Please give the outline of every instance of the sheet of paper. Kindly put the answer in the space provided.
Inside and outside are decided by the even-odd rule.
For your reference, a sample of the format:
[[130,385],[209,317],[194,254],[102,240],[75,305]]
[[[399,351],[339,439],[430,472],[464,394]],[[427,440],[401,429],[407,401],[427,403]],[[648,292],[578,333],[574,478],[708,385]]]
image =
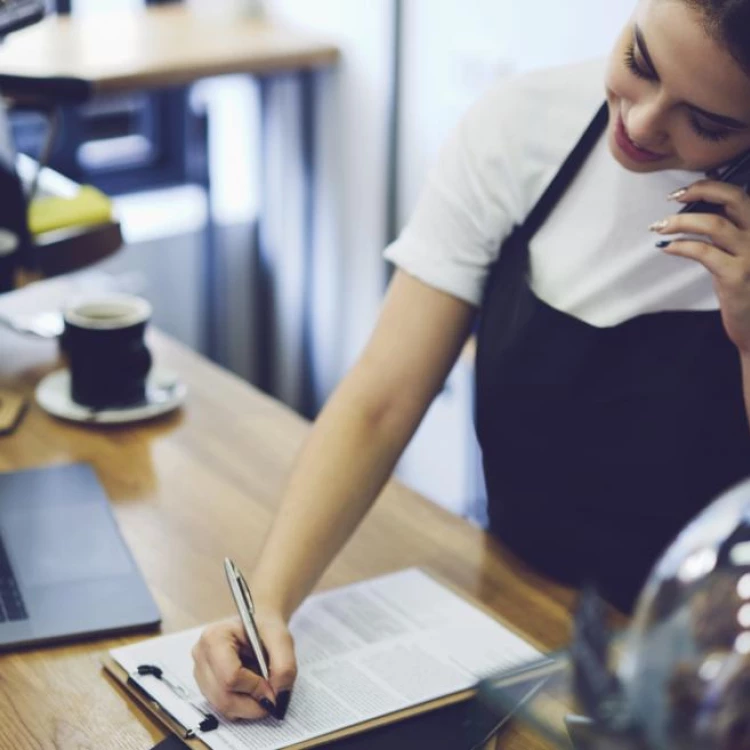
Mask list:
[[[410,569],[310,597],[293,617],[290,627],[295,639],[299,670],[288,712],[283,722],[270,718],[257,722],[222,722],[217,730],[197,735],[214,750],[275,750],[472,687],[484,676],[540,656],[533,647],[418,569]],[[110,652],[115,660],[132,676],[143,663],[161,666],[169,680],[187,692],[190,701],[204,711],[216,713],[201,696],[192,676],[191,649],[200,636],[201,628],[156,638]],[[148,676],[136,678],[143,688],[186,727],[196,728],[201,718],[197,710],[158,679]]]

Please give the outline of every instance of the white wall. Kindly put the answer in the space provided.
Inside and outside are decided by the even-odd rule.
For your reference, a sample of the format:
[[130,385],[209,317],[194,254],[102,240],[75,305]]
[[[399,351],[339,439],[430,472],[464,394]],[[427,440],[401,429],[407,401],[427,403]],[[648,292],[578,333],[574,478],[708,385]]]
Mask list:
[[404,0],[404,45],[401,129],[400,215],[405,222],[414,205],[429,167],[435,160],[440,144],[465,110],[496,77],[608,54],[611,45],[634,5],[634,0]]
[[267,0],[266,7],[269,15],[334,40],[342,49],[342,60],[334,74],[321,76],[317,89],[317,219],[315,247],[316,267],[315,276],[316,298],[314,346],[319,395],[328,394],[354,358],[369,332],[380,302],[384,280],[384,271],[381,256],[385,237],[386,123],[390,76],[392,16],[392,0]]

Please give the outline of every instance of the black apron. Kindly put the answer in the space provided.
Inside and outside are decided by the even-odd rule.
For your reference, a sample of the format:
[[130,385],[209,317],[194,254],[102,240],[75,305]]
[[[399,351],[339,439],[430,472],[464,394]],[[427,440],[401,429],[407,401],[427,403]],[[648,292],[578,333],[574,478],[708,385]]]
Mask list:
[[517,226],[503,245],[489,276],[478,329],[476,426],[483,456],[491,530],[518,556],[545,574],[572,585],[592,583],[618,608],[629,611],[654,561],[689,519],[728,487],[750,474],[750,437],[743,398],[739,354],[724,332],[719,311],[672,311],[641,315],[611,327],[597,328],[549,306],[534,295],[529,284],[529,242],[555,206],[606,127],[607,107],[603,106],[522,226]]

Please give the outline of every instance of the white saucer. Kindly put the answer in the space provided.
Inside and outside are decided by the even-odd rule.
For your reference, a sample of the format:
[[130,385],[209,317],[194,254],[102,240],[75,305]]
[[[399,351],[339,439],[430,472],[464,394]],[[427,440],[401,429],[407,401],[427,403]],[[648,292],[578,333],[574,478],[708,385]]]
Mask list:
[[51,373],[41,380],[36,389],[36,400],[43,409],[52,415],[66,419],[81,422],[105,424],[126,423],[149,419],[166,413],[178,407],[184,402],[187,391],[186,385],[171,371],[158,368],[153,368],[148,378],[146,392],[146,402],[128,407],[96,410],[78,404],[72,400],[71,393],[70,371],[66,368]]

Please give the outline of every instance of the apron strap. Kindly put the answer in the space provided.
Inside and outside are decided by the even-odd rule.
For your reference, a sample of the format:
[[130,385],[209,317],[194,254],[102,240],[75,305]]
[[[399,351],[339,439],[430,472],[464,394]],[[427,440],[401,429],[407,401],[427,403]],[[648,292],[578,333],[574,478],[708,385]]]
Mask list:
[[[517,225],[503,243],[496,261],[492,264],[484,292],[482,311],[486,308],[488,296],[492,295],[502,300],[504,320],[509,324],[501,328],[503,334],[495,340],[495,346],[503,348],[509,344],[531,314],[535,303],[535,298],[530,289],[529,276],[529,244],[531,239],[545,221],[580,169],[605,128],[608,118],[608,109],[606,101],[600,108],[539,199],[527,216],[523,224]],[[485,316],[483,312],[480,316],[479,329]],[[494,302],[496,310],[499,303]]]
[[568,155],[553,179],[527,217],[521,228],[521,234],[529,240],[543,224],[578,172],[606,127],[608,120],[608,106],[606,101],[600,108],[575,146]]

